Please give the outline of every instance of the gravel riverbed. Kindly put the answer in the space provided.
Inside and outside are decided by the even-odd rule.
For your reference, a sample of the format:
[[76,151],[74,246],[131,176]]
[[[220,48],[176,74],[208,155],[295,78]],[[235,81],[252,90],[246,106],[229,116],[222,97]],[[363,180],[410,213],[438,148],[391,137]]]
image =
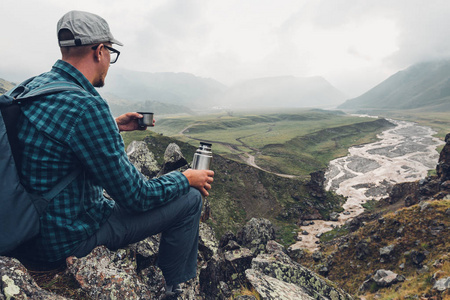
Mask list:
[[[444,142],[432,136],[435,132],[431,129],[412,122],[389,120],[397,126],[385,131],[378,136],[379,140],[373,143],[357,146],[350,148],[347,156],[331,161],[325,175],[326,179],[325,185],[327,190],[331,190],[346,197],[347,201],[343,206],[345,211],[339,214],[338,221],[332,221],[314,220],[314,225],[302,226],[299,235],[302,240],[293,245],[294,248],[306,248],[313,252],[318,248],[316,235],[329,231],[335,227],[343,224],[348,220],[363,212],[362,204],[369,200],[378,200],[387,196],[390,189],[395,183],[414,181],[426,177],[428,170],[435,169],[439,156],[435,148]],[[305,230],[308,234],[301,234]]]

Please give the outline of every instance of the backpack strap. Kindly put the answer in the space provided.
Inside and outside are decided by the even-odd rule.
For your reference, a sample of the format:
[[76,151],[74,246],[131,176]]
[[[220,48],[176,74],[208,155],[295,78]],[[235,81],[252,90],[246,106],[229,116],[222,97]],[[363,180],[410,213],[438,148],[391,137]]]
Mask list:
[[44,199],[48,200],[49,201],[55,197],[57,195],[75,179],[81,172],[81,168],[76,168],[70,173],[60,181],[48,192],[42,195]]
[[[14,90],[11,95],[16,99],[20,106],[22,100],[27,100],[34,97],[48,95],[60,92],[67,91],[85,91],[81,87],[74,83],[66,81],[57,81],[48,83],[41,86],[30,91],[23,83],[18,86]],[[27,83],[30,81],[26,81]],[[12,95],[15,94],[16,96]]]
[[[81,87],[74,83],[66,81],[57,81],[45,84],[41,86],[30,91],[26,86],[30,82],[35,78],[31,77],[23,82],[6,94],[14,98],[13,103],[16,103],[20,106],[23,100],[29,100],[38,96],[43,96],[65,91],[84,91]],[[82,168],[76,168],[59,182],[48,192],[43,195],[43,198],[49,201],[57,195],[82,172]],[[16,159],[16,165],[19,166],[20,164],[20,160]],[[17,115],[20,113],[20,109],[16,108],[19,110],[14,113]],[[13,139],[17,134],[14,129]],[[16,151],[17,154],[20,151]]]
[[28,83],[32,81],[35,77],[32,77],[28,79],[16,86],[12,89],[4,94],[12,97],[15,98],[25,91],[27,89],[26,86]]

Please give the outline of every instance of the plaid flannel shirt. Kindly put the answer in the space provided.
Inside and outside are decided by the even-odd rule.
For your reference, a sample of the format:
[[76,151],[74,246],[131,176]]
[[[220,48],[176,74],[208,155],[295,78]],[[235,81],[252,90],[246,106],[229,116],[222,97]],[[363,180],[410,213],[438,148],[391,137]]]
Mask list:
[[58,195],[50,203],[46,211],[41,218],[40,234],[33,246],[37,260],[52,262],[64,259],[74,251],[79,242],[94,234],[110,215],[115,202],[107,199],[103,195],[103,188],[122,207],[131,212],[142,212],[164,204],[188,192],[189,183],[186,177],[179,172],[173,172],[156,179],[145,180],[130,162],[124,150],[124,145],[116,123],[105,100],[101,97],[88,80],[76,68],[65,62],[58,59],[51,71],[38,76],[26,86],[32,89],[49,82],[64,80],[78,84],[83,90],[77,91],[67,91],[41,97],[33,100],[22,107],[23,115],[19,122],[19,139],[23,148],[21,176],[23,183],[29,192],[40,194],[47,192],[60,180],[76,168],[82,168],[83,172]]

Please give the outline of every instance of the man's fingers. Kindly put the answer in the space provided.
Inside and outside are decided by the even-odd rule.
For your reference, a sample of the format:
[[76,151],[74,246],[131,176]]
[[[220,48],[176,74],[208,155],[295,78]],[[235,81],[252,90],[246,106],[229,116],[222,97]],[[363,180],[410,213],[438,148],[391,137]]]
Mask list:
[[209,194],[205,188],[203,188],[199,189],[199,190],[204,197],[210,196],[209,195]]

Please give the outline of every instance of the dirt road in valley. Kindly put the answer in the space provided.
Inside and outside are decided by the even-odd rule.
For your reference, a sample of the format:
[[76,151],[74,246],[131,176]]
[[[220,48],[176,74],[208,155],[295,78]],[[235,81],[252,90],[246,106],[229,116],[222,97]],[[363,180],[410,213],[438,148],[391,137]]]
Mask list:
[[[415,181],[425,177],[429,169],[435,169],[439,156],[436,147],[444,143],[440,140],[431,136],[435,133],[430,128],[421,126],[411,122],[388,120],[397,125],[379,135],[380,140],[374,143],[349,148],[349,155],[332,161],[325,175],[327,179],[325,183],[326,189],[334,191],[338,194],[345,196],[347,200],[343,207],[345,211],[340,214],[338,221],[329,221],[315,220],[313,225],[302,226],[299,235],[302,240],[293,245],[294,248],[306,248],[312,251],[317,249],[318,234],[332,230],[334,226],[342,225],[348,220],[363,212],[362,204],[371,199],[378,200],[387,196],[390,188],[397,183],[402,182]],[[306,230],[307,236],[301,233]]]
[[[285,174],[275,173],[264,169],[255,164],[255,156],[248,153],[240,154],[242,152],[235,149],[237,146],[232,144],[219,141],[206,140],[202,139],[195,138],[187,134],[189,128],[196,124],[193,124],[186,127],[178,133],[181,134],[192,139],[211,143],[220,144],[228,148],[233,153],[237,153],[240,159],[244,162],[251,166],[259,169],[265,172],[271,173],[281,177],[290,178],[296,178],[300,176]],[[241,137],[236,139],[237,142],[241,144],[241,146],[246,148],[256,153],[258,152],[258,149],[253,148],[243,142],[242,139],[247,137]]]

